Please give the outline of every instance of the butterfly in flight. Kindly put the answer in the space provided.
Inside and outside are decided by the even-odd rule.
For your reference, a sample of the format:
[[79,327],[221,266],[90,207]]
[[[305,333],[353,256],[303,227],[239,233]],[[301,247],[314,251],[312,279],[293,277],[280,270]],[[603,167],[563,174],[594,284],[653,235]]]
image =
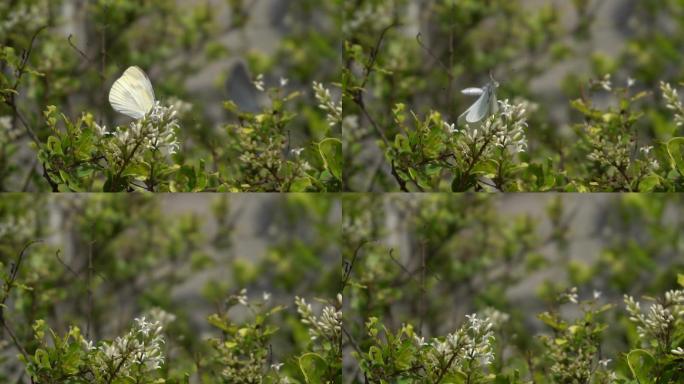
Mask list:
[[464,122],[472,124],[481,122],[482,120],[498,111],[498,104],[495,92],[499,85],[490,75],[490,82],[481,88],[467,88],[461,91],[463,94],[471,96],[479,96],[478,100],[473,104],[463,113],[459,116],[458,120],[459,124]]

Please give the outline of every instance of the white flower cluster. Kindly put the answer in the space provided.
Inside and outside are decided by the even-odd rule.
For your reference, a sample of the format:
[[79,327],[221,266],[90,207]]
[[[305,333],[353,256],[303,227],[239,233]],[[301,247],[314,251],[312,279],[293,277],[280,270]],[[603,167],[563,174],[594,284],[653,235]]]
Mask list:
[[466,363],[471,364],[476,362],[484,366],[490,365],[494,358],[493,346],[495,339],[493,332],[494,324],[489,318],[479,318],[476,314],[466,315],[466,323],[455,332],[448,335],[442,340],[435,338],[429,343],[424,343],[421,338],[414,340],[421,346],[429,345],[431,348],[428,355],[428,360],[436,367],[440,366],[440,362],[452,360],[451,369],[459,369]]
[[[660,300],[649,307],[647,311],[642,311],[640,303],[631,296],[625,295],[624,300],[630,321],[637,325],[637,332],[643,343],[648,343],[649,339],[654,339],[663,347],[669,347],[671,337],[677,321],[684,321],[684,290],[671,290],[665,293],[664,299]],[[679,350],[675,349],[671,351],[674,354],[678,354]]]
[[157,101],[155,105],[147,118],[137,122],[136,126],[139,127],[139,132],[144,132],[147,124],[147,129],[150,133],[146,144],[149,149],[159,149],[164,150],[169,154],[173,154],[177,152],[180,146],[177,140],[176,131],[179,127],[177,117],[177,111],[173,105],[167,106],[163,106]]
[[318,104],[319,108],[327,113],[326,118],[329,126],[333,127],[342,123],[342,103],[334,101],[329,90],[320,83],[313,81],[313,88]]
[[249,304],[247,293],[247,289],[246,288],[242,288],[239,294],[234,296],[234,297],[237,301],[239,303],[244,306],[248,306]]
[[605,74],[603,78],[602,79],[597,81],[596,84],[597,85],[603,89],[608,92],[612,91],[613,86],[611,76],[610,74]]
[[499,100],[500,111],[487,118],[482,124],[467,124],[463,130],[457,130],[454,125],[445,124],[445,128],[451,132],[462,132],[467,141],[464,144],[466,148],[475,143],[478,147],[486,144],[485,154],[490,152],[495,147],[506,149],[512,154],[516,154],[527,150],[527,140],[525,130],[528,126],[526,116],[528,103],[524,102],[515,104],[510,104],[509,100]]
[[648,168],[648,170],[655,171],[659,170],[660,169],[660,165],[658,161],[655,157],[651,157],[650,155],[652,150],[653,150],[653,146],[649,145],[650,146],[646,146],[639,148],[639,150],[643,157],[645,161],[645,163]]
[[[342,311],[331,305],[326,305],[323,309],[320,317],[316,317],[310,304],[303,298],[296,296],[295,299],[297,310],[301,318],[301,322],[309,327],[309,336],[312,341],[324,339],[333,340],[337,340],[341,337],[342,317]],[[342,296],[338,294],[337,299],[340,309],[342,304]]]
[[265,91],[265,87],[264,76],[263,74],[259,74],[252,82],[256,89],[262,92]]
[[150,112],[143,118],[130,123],[128,127],[123,126],[117,127],[114,132],[107,131],[106,127],[101,127],[96,124],[96,128],[101,135],[113,135],[116,141],[115,147],[125,153],[131,153],[128,151],[137,151],[141,149],[156,150],[160,151],[165,155],[173,155],[179,150],[180,145],[177,139],[176,132],[179,128],[176,105],[182,106],[182,104],[176,103],[172,105],[164,106],[157,101]]
[[560,300],[563,302],[569,302],[574,304],[578,304],[579,295],[578,294],[578,288],[576,287],[571,287],[569,290],[560,294]]
[[666,102],[666,107],[671,110],[675,113],[675,124],[679,127],[684,126],[684,108],[676,90],[672,88],[670,84],[665,82],[661,82],[660,87]]
[[[95,351],[93,365],[99,369],[103,376],[130,377],[134,375],[143,375],[148,372],[160,369],[164,361],[162,346],[164,342],[162,323],[158,320],[149,321],[144,317],[135,319],[135,326],[125,335],[110,342],[102,342],[98,346],[94,346],[92,341],[82,340],[87,351]],[[173,316],[157,311],[157,315],[169,321],[173,320]],[[110,367],[119,367],[116,372],[110,372]]]
[[[266,87],[265,78],[263,74],[258,74],[256,78],[252,81],[253,86],[259,91],[261,92],[265,92],[266,91]],[[279,81],[279,85],[283,88],[287,86],[289,82],[289,79],[282,77],[281,77]]]

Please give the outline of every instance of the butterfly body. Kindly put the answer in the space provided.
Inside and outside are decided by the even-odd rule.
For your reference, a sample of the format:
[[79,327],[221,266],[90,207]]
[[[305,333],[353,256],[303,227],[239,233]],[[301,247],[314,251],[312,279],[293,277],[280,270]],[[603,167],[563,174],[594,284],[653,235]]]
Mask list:
[[116,111],[136,119],[141,119],[153,108],[155,101],[154,91],[150,81],[146,74],[138,66],[131,66],[124,72],[122,76],[115,81],[110,90],[109,95],[109,102]]

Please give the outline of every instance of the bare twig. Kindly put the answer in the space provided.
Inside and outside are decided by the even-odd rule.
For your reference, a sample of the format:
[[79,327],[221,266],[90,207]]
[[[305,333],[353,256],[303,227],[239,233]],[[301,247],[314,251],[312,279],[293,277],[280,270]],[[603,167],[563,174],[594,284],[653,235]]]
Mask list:
[[19,342],[8,321],[4,316],[3,308],[6,301],[9,297],[18,275],[25,253],[30,246],[37,243],[42,242],[42,240],[33,240],[24,245],[15,262],[11,266],[9,276],[3,285],[2,298],[0,301],[0,322],[11,338],[13,343],[23,356],[27,359],[29,355],[22,345]]
[[75,45],[72,41],[73,34],[69,34],[67,40],[69,44],[75,51],[79,53],[81,57],[82,57],[89,62],[90,62],[93,60],[89,57],[88,57],[86,53],[85,53]]
[[343,266],[344,270],[344,275],[342,280],[340,292],[342,293],[348,282],[350,278],[353,267],[357,259],[361,249],[364,245],[368,243],[368,241],[362,241],[356,248],[353,253],[352,259],[348,263],[345,259]]
[[8,97],[5,99],[5,103],[12,109],[15,118],[21,122],[30,138],[38,145],[40,142],[37,136],[20,112],[16,103],[17,90],[21,80],[26,71],[31,53],[33,49],[36,38],[48,26],[40,26],[34,33],[31,38],[28,48],[22,53],[21,60],[18,67],[16,69],[15,74],[16,78]]
[[93,251],[93,244],[95,243],[94,241],[90,243],[88,257],[88,263],[87,286],[87,291],[88,303],[86,329],[86,337],[89,338],[91,337],[91,328],[93,312],[93,294],[91,280],[92,282],[93,265],[92,261]]

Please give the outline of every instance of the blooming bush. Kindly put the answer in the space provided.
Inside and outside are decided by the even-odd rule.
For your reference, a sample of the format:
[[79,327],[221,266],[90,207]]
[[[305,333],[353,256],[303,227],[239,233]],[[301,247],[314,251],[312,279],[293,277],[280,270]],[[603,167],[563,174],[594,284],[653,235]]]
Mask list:
[[[451,189],[457,191],[468,190],[480,184],[503,190],[507,180],[521,168],[516,155],[527,150],[527,144],[525,130],[527,123],[525,118],[526,108],[525,104],[511,105],[508,100],[499,101],[500,111],[487,118],[481,124],[467,124],[462,128],[457,128],[455,123],[444,122],[438,112],[422,122],[414,115],[415,128],[406,126],[405,105],[399,104],[394,108],[395,122],[406,134],[397,133],[393,146],[386,151],[393,165],[393,171],[401,181],[402,188],[408,190],[407,183],[422,191],[437,189],[446,176],[452,180]],[[489,177],[489,182],[478,180],[478,176]]]
[[[443,1],[373,0],[345,6],[343,92],[345,186],[354,191],[596,191],[681,191],[681,104],[675,92],[681,81],[682,40],[674,35],[684,27],[677,16],[682,14],[682,5],[676,1],[602,4],[590,1],[531,5],[524,1]],[[501,85],[496,91],[502,111],[488,110],[484,119],[473,125],[458,118],[473,101],[459,93],[473,94],[473,87],[483,85],[492,74]],[[602,22],[615,25],[615,36],[607,37]],[[647,25],[642,20],[660,20]],[[662,45],[648,43],[658,40]]]
[[474,314],[466,317],[466,323],[456,331],[441,338],[435,338],[426,342],[424,338],[416,335],[411,325],[404,325],[397,335],[393,335],[379,323],[377,318],[370,318],[367,324],[369,335],[377,344],[370,347],[367,353],[356,355],[365,377],[372,382],[398,381],[417,382],[425,381],[438,382],[465,381],[472,383],[485,382],[485,373],[493,358],[492,346],[494,339],[490,318],[480,319]]
[[35,336],[41,345],[32,356],[24,356],[27,371],[33,381],[46,383],[71,382],[111,383],[124,382],[153,382],[164,361],[162,349],[164,342],[162,325],[159,320],[147,321],[144,316],[135,320],[135,325],[128,333],[111,341],[102,341],[96,345],[91,341],[84,338],[78,328],[74,326],[62,339],[51,330],[52,343],[45,341],[46,325],[41,319],[34,326]]
[[[339,97],[327,89],[337,85],[339,69],[329,64],[337,61],[335,29],[340,22],[333,3],[313,11],[319,24],[302,28],[294,21],[311,15],[313,1],[306,0],[287,7],[274,16],[258,14],[249,5],[232,1],[216,4],[173,5],[165,1],[101,1],[77,6],[67,1],[24,0],[1,5],[0,37],[0,189],[14,191],[227,191],[338,191],[341,187],[341,138]],[[159,101],[145,117],[121,124],[106,98],[113,81],[130,65],[142,66],[149,75]],[[261,18],[279,32],[272,48],[262,51],[224,40],[262,27]],[[189,86],[194,76],[212,65],[222,68],[211,73],[211,85],[203,86],[200,93]],[[217,17],[228,12],[229,18]]]
[[[423,196],[387,195],[359,195],[344,197],[343,237],[345,317],[343,328],[344,355],[354,357],[343,365],[344,377],[355,383],[623,383],[676,383],[684,379],[681,350],[684,317],[679,302],[684,286],[683,265],[675,249],[680,229],[667,218],[683,209],[679,197],[631,196],[610,198],[604,206],[590,197],[550,198],[546,209],[525,210],[526,214],[500,213],[499,199],[478,195],[452,196],[439,193]],[[583,237],[582,227],[574,224],[574,211],[565,204],[585,207],[599,218],[599,230],[589,229],[592,239],[598,242],[597,254],[579,255],[573,253]],[[522,206],[540,197],[509,197],[508,206]],[[639,306],[632,297],[642,294],[653,304]]]
[[0,325],[3,336],[0,341],[0,382],[43,383],[158,383],[219,382],[340,383],[341,299],[338,295],[337,264],[330,259],[335,256],[338,234],[330,228],[334,223],[335,199],[299,194],[278,198],[263,196],[260,205],[269,206],[269,210],[256,209],[257,217],[268,221],[267,230],[256,235],[265,247],[262,257],[242,257],[235,241],[245,241],[235,233],[245,229],[242,203],[227,195],[195,200],[193,207],[204,209],[204,213],[171,213],[167,207],[179,204],[148,195],[44,195],[14,194],[0,200]]

